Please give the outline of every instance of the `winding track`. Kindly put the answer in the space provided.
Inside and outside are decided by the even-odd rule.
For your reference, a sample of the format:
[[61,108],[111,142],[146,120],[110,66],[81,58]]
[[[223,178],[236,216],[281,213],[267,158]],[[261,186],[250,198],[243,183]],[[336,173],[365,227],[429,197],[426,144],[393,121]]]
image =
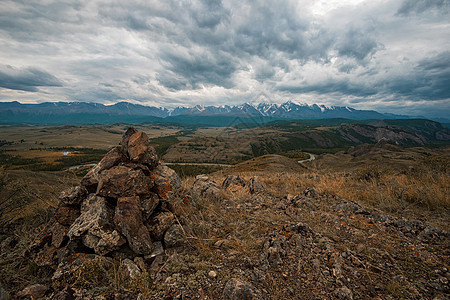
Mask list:
[[314,154],[308,153],[307,153],[310,157],[307,159],[301,160],[297,162],[301,164],[303,163],[312,161],[316,159],[316,156]]

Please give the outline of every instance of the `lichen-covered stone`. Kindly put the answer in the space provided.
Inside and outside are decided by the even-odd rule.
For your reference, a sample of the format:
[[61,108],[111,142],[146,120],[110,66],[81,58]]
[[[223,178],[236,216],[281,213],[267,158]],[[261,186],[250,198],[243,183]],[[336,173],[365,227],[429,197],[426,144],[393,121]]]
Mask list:
[[167,197],[170,191],[175,190],[181,187],[181,181],[179,177],[174,170],[170,168],[165,165],[159,165],[151,172],[151,177],[154,181],[154,189],[157,194],[163,199]]
[[119,266],[119,271],[124,279],[131,280],[135,279],[141,275],[142,273],[141,269],[131,260],[129,259],[124,259],[121,263],[120,268]]
[[241,187],[245,187],[247,184],[247,182],[242,178],[238,175],[228,175],[222,184],[222,188],[225,189],[229,188],[230,186],[235,185]]
[[168,248],[174,247],[178,246],[181,246],[185,240],[183,228],[178,224],[174,224],[165,232],[164,237],[164,243],[167,249]]
[[157,215],[151,220],[147,226],[149,231],[152,238],[157,241],[161,241],[166,230],[170,228],[176,221],[176,219],[173,213],[169,212],[162,212]]
[[143,223],[141,213],[141,209],[139,201],[139,197],[133,196],[135,197],[123,197],[119,198],[117,204],[115,212],[114,221],[115,225],[126,238],[130,247],[135,253],[145,255],[150,254],[153,248],[152,241],[148,229]]
[[93,249],[97,254],[104,255],[118,248],[126,242],[125,238],[116,230],[114,228],[113,220],[114,212],[107,202],[105,198],[91,194],[87,200],[89,204],[84,206],[84,210],[71,226],[67,235],[70,239],[82,238],[83,244],[88,247]]
[[199,193],[204,196],[214,197],[218,197],[220,192],[220,189],[216,182],[212,180],[207,176],[203,174],[197,176],[195,181],[193,185],[193,190],[198,192]]
[[130,167],[124,166],[116,166],[101,173],[101,180],[98,186],[97,193],[99,196],[118,199],[120,197],[126,197],[138,195],[141,196],[149,195],[153,186],[153,182],[150,177],[146,176],[140,168],[136,170]]
[[67,235],[69,228],[68,226],[64,226],[56,222],[54,223],[51,229],[52,235],[52,240],[51,245],[57,248],[61,247]]
[[79,205],[86,196],[87,194],[87,190],[82,186],[76,186],[68,189],[64,191],[60,194],[59,198],[61,202],[62,203],[66,205]]
[[114,166],[116,166],[120,163],[128,161],[127,160],[126,156],[121,152],[119,148],[116,147],[109,151],[96,166],[95,166],[85,175],[81,181],[82,186],[84,186],[90,193],[95,192],[100,181],[101,177],[100,175],[102,171],[109,169]]

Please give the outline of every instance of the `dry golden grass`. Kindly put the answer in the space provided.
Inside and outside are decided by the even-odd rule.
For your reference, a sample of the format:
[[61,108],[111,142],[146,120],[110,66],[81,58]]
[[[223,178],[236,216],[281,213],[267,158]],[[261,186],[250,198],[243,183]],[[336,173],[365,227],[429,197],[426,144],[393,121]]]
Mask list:
[[[361,168],[353,173],[338,171],[333,172],[329,170],[323,171],[312,169],[303,173],[286,173],[282,172],[266,173],[261,177],[275,196],[282,197],[288,194],[295,196],[300,193],[307,187],[313,187],[320,193],[335,195],[345,199],[358,201],[365,205],[398,215],[414,218],[424,218],[433,224],[446,230],[450,229],[450,223],[448,217],[448,211],[450,207],[450,179],[448,173],[425,168],[415,172],[406,173],[369,166]],[[250,173],[240,173],[245,177],[249,177]]]
[[6,171],[0,168],[0,226],[9,226],[9,224],[13,224],[18,220],[37,224],[43,216],[47,217],[47,212],[52,208],[56,208],[58,201],[58,196],[62,190],[77,183],[78,179],[73,174],[62,172],[35,172],[23,170],[14,170]]

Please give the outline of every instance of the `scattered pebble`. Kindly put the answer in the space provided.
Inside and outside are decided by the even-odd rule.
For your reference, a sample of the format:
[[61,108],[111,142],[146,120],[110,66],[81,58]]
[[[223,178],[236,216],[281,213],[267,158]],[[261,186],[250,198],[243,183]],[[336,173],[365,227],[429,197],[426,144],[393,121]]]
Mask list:
[[215,278],[217,275],[217,273],[216,272],[212,270],[212,272],[211,270],[208,274],[211,278]]

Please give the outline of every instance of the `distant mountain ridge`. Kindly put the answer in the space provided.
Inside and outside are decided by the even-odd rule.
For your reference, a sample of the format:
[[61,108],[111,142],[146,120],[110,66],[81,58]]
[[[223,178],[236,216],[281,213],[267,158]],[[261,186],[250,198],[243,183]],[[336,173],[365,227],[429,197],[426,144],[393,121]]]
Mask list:
[[179,107],[172,109],[121,102],[111,105],[106,105],[97,103],[77,102],[48,102],[37,104],[23,104],[15,102],[0,102],[0,124],[73,124],[94,123],[141,122],[162,121],[166,122],[176,116],[178,121],[188,117],[208,117],[214,116],[250,118],[254,117],[276,119],[315,119],[344,118],[357,120],[372,119],[382,119],[411,118],[407,116],[381,113],[373,110],[359,110],[349,107],[299,104],[289,101],[282,104],[260,103],[254,105],[247,103],[231,106],[227,105],[217,106],[207,106],[197,105],[193,107]]

